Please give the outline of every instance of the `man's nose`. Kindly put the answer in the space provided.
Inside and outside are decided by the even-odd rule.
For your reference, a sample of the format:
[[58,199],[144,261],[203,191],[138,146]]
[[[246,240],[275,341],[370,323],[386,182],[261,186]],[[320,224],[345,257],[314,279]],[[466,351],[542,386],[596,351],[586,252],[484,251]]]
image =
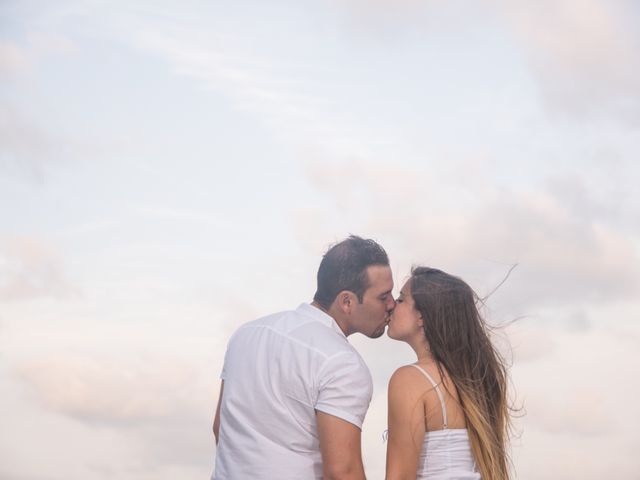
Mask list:
[[390,311],[394,309],[396,304],[395,300],[392,298],[390,298],[390,302],[389,300],[387,307],[387,310]]

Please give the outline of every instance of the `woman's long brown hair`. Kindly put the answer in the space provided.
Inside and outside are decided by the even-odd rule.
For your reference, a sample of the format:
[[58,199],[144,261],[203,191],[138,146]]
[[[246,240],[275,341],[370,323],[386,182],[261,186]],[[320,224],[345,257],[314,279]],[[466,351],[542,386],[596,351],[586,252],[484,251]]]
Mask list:
[[413,267],[410,282],[411,292],[416,308],[423,318],[425,334],[433,357],[444,381],[443,368],[455,386],[464,414],[472,452],[481,477],[486,480],[509,480],[509,466],[507,444],[510,425],[510,414],[507,402],[507,373],[504,361],[491,342],[486,325],[478,310],[479,299],[472,289],[462,280],[439,270],[426,267]]

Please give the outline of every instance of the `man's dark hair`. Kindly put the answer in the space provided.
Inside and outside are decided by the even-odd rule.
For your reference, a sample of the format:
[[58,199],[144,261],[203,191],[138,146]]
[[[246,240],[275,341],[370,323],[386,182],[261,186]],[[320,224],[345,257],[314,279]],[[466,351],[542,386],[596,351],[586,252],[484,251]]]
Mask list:
[[323,257],[317,273],[317,290],[314,296],[314,301],[327,310],[335,299],[339,292],[346,290],[353,292],[357,297],[359,302],[362,303],[364,293],[369,286],[369,281],[367,271],[368,267],[374,265],[389,266],[388,257],[384,249],[373,240],[351,235],[346,239],[330,247]]

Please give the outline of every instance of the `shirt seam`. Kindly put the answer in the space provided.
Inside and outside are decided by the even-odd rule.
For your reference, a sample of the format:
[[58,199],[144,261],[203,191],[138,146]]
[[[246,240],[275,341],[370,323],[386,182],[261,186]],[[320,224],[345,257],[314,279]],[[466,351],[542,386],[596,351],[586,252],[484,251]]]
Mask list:
[[248,325],[243,328],[262,328],[267,329],[279,336],[287,339],[293,342],[319,354],[325,359],[322,364],[322,368],[327,361],[335,356],[343,354],[352,353],[351,350],[344,350],[330,355],[317,348],[314,347],[300,340],[278,330],[269,325]]
[[315,409],[324,413],[332,415],[355,425],[360,429],[362,429],[362,422],[358,416],[349,413],[345,411],[327,404],[319,403],[321,404],[316,404]]
[[[340,330],[335,321],[331,316],[321,311],[315,307],[309,304],[303,304],[294,311],[321,324],[337,333],[348,342],[346,335]],[[310,311],[306,308],[300,308],[303,306],[308,307],[314,310],[318,310],[318,312]],[[335,331],[335,327],[338,327],[339,331]],[[329,324],[325,323],[327,320]]]
[[358,361],[358,366],[363,366],[363,362],[358,357],[357,353],[352,350],[342,350],[344,351],[337,352],[331,355],[325,355],[325,359],[318,369],[318,375],[324,370],[326,365],[337,357],[342,355],[346,355],[350,354],[354,356]]

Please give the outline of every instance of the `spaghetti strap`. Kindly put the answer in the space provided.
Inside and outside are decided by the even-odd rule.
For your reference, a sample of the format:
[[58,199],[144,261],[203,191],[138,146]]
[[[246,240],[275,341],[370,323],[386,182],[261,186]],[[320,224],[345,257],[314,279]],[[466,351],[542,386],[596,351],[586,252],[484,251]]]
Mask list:
[[448,429],[447,422],[448,424],[447,417],[447,413],[444,398],[442,393],[439,387],[439,384],[435,382],[431,375],[418,365],[412,363],[411,366],[417,368],[428,380],[434,388],[439,398],[441,404],[443,419],[443,429]]

